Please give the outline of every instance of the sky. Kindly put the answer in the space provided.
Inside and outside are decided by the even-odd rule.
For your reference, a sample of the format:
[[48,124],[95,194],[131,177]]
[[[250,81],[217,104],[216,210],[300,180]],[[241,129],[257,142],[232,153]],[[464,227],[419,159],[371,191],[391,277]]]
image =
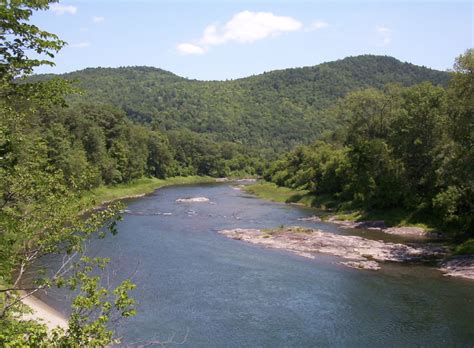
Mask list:
[[362,54],[389,55],[401,60],[441,70],[451,69],[455,58],[474,45],[474,2],[413,0],[385,1],[366,0],[362,1],[338,0],[329,1],[267,0],[220,1],[122,0],[70,0],[53,4],[48,11],[41,11],[34,14],[31,21],[41,28],[56,34],[69,44],[55,56],[56,67],[40,67],[36,73],[64,73],[90,67],[111,67],[145,65],[164,69],[184,77],[202,80],[222,80],[239,78],[278,69],[315,65],[324,62]]

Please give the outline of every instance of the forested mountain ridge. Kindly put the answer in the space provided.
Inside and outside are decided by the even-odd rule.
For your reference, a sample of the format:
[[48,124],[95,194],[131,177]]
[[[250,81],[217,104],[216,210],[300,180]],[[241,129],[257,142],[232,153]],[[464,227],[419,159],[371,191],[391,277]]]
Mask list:
[[[472,174],[474,170],[474,82],[474,50],[468,49],[464,54],[457,57],[451,79],[446,88],[426,83],[405,87],[391,85],[381,90],[370,88],[350,93],[340,101],[334,111],[336,118],[343,120],[339,129],[309,146],[300,146],[271,164],[264,177],[280,186],[308,190],[316,196],[331,197],[333,208],[344,210],[381,211],[398,210],[397,223],[429,220],[433,227],[450,232],[451,237],[460,241],[474,237],[474,182]],[[465,254],[473,253],[474,240],[472,238],[461,250]],[[408,213],[400,213],[400,208]]]
[[[160,69],[148,67],[93,68],[60,75],[69,80],[75,80],[77,85],[85,91],[85,95],[75,100],[114,105],[123,109],[131,120],[146,124],[151,123],[164,131],[182,129],[208,134],[218,141],[225,140],[261,148],[279,151],[292,148],[296,145],[313,141],[324,131],[335,127],[337,123],[330,112],[324,110],[351,91],[367,88],[381,88],[389,82],[408,86],[427,81],[437,84],[446,85],[449,79],[449,73],[401,62],[395,58],[384,56],[362,55],[309,67],[285,69],[230,81],[202,81],[186,79]],[[40,80],[53,75],[37,75],[32,79]]]
[[[474,254],[474,122],[474,50],[469,50],[457,58],[448,86],[444,88],[427,83],[406,87],[391,85],[378,89],[388,83],[410,84],[428,80],[436,84],[448,79],[448,74],[405,65],[390,58],[368,56],[352,58],[314,68],[291,69],[228,82],[208,82],[192,81],[155,68],[90,69],[65,75],[69,79],[77,79],[85,91],[85,97],[76,94],[69,81],[49,75],[30,77],[36,67],[54,64],[54,56],[67,44],[56,35],[45,31],[30,23],[31,16],[56,4],[56,0],[6,1],[0,8],[0,177],[0,347],[105,347],[122,344],[113,330],[118,320],[136,314],[136,302],[130,296],[135,286],[129,278],[136,272],[103,272],[110,260],[90,251],[90,244],[118,231],[122,205],[112,203],[95,210],[89,209],[106,199],[94,197],[95,189],[118,193],[113,198],[122,198],[130,194],[128,188],[140,188],[144,178],[148,192],[162,178],[193,175],[217,177],[259,175],[280,185],[305,189],[316,195],[332,195],[344,207],[408,209],[434,215],[453,231],[452,241],[461,242],[461,254]],[[53,287],[71,289],[71,307],[67,328],[48,329],[43,321],[26,320],[24,314],[32,314],[22,302],[26,297]],[[296,143],[303,143],[330,127],[338,129],[310,145],[299,146],[269,165],[250,145],[277,152]],[[381,66],[351,67],[357,59],[381,61]],[[153,332],[154,341],[127,343],[134,345],[163,344]],[[385,67],[393,63],[403,71]],[[351,89],[362,89],[338,98]]]

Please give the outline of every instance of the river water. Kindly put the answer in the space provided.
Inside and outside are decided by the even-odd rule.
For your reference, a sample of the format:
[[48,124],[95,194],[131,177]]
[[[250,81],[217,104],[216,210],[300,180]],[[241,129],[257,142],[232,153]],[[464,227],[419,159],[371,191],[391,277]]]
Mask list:
[[[356,233],[327,223],[302,222],[297,219],[313,215],[313,209],[264,201],[246,194],[228,184],[211,184],[162,188],[151,195],[129,202],[117,236],[90,242],[88,254],[110,257],[109,277],[113,283],[131,275],[138,288],[132,293],[138,302],[138,316],[119,322],[117,329],[125,344],[133,346],[160,341],[187,347],[296,347],[333,346],[362,347],[370,346],[401,347],[421,346],[430,347],[474,347],[474,282],[446,277],[434,269],[424,266],[384,264],[381,271],[365,271],[350,269],[338,264],[338,258],[318,254],[315,259],[304,258],[288,252],[267,249],[221,236],[215,231],[227,228],[270,228],[282,225],[304,225],[336,233]],[[56,291],[43,298],[59,309],[65,309],[67,304]],[[191,203],[176,202],[178,198],[206,196],[211,202]],[[380,235],[359,230],[358,235],[381,239]]]

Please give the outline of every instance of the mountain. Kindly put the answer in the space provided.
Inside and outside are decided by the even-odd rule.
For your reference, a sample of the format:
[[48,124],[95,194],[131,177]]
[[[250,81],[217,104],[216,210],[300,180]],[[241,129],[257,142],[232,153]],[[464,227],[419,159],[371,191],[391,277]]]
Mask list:
[[[111,104],[122,108],[130,119],[140,123],[152,124],[165,131],[184,128],[199,133],[206,133],[216,140],[226,140],[272,151],[287,150],[300,143],[307,143],[317,138],[322,132],[335,126],[336,122],[326,110],[350,91],[367,88],[381,88],[388,83],[395,83],[407,86],[427,81],[445,86],[449,78],[449,73],[401,62],[393,57],[364,55],[308,67],[285,69],[231,81],[202,81],[186,79],[164,70],[148,67],[91,68],[62,75],[66,79],[77,81],[77,85],[86,91],[80,100],[89,102]],[[49,76],[35,76],[35,79],[41,79]],[[78,102],[79,98],[71,101]]]

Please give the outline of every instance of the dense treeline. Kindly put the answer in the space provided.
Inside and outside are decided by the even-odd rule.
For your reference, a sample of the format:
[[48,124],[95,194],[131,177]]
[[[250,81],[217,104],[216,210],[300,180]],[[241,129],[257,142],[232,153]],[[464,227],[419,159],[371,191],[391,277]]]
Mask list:
[[[109,260],[98,257],[91,258],[84,255],[84,243],[93,235],[103,237],[107,232],[116,233],[117,206],[111,205],[98,212],[92,212],[85,217],[81,213],[93,203],[82,200],[82,188],[95,184],[100,180],[126,180],[140,170],[140,165],[134,165],[130,171],[120,170],[121,150],[115,150],[128,142],[129,149],[139,142],[132,133],[134,126],[126,122],[122,112],[104,109],[92,109],[86,113],[78,109],[65,108],[65,96],[73,92],[70,85],[59,79],[38,83],[17,83],[29,76],[35,67],[46,64],[52,65],[52,57],[66,44],[56,36],[29,23],[33,11],[46,10],[52,0],[28,1],[19,0],[4,2],[0,6],[0,250],[0,347],[91,347],[106,346],[116,342],[109,321],[135,314],[134,300],[127,295],[135,287],[129,280],[117,279],[108,285],[98,276]],[[29,310],[21,303],[24,298],[50,286],[66,287],[74,293],[67,329],[57,328],[49,332],[44,324],[35,320],[27,320],[22,315]],[[44,257],[53,255],[54,260],[43,269],[37,262]],[[100,161],[108,158],[110,163],[103,165]],[[133,163],[133,153],[126,160]]]
[[[366,88],[380,88],[389,82],[408,86],[426,81],[445,86],[449,77],[447,73],[405,63],[390,57],[365,55],[310,67],[280,70],[233,81],[199,81],[185,79],[160,69],[144,67],[108,68],[93,68],[62,75],[66,79],[76,81],[78,86],[85,90],[85,95],[77,100],[114,105],[124,110],[130,119],[143,124],[151,124],[162,131],[186,129],[202,134],[211,134],[215,140],[236,142],[257,149],[270,156],[303,143],[308,144],[328,129],[333,129],[338,123],[331,113],[323,111],[350,91]],[[41,80],[50,76],[35,76],[32,80]]]
[[265,178],[282,186],[307,189],[318,195],[325,194],[333,195],[343,202],[342,207],[362,207],[368,209],[404,208],[411,211],[423,211],[438,219],[445,227],[457,232],[462,236],[474,236],[474,130],[474,51],[470,50],[457,59],[451,83],[447,89],[427,83],[406,87],[388,85],[382,90],[368,89],[350,93],[332,109],[344,126],[326,136],[325,141],[318,141],[308,146],[300,146],[272,164],[265,174]]
[[68,181],[81,189],[88,189],[104,184],[114,184],[127,182],[146,176],[161,178],[172,176],[202,175],[217,176],[256,174],[259,164],[242,146],[227,142],[218,143],[208,138],[186,130],[173,131],[166,134],[156,129],[135,124],[127,118],[124,112],[111,106],[80,104],[70,107],[50,108],[37,113],[31,117],[28,133],[41,140],[44,147],[45,160],[57,170],[61,171]]
[[[310,141],[338,125],[344,126],[325,136],[326,141],[300,147],[272,165],[265,176],[281,185],[307,188],[318,194],[327,193],[366,207],[403,207],[433,211],[446,223],[472,236],[474,187],[473,180],[473,51],[460,58],[448,90],[429,84],[413,85],[427,80],[444,86],[448,79],[448,74],[401,63],[390,57],[361,56],[310,68],[291,69],[229,82],[208,82],[190,81],[154,68],[89,69],[66,76],[80,79],[79,85],[86,89],[86,97],[75,96],[72,86],[62,79],[30,77],[35,67],[53,64],[54,55],[66,44],[55,35],[44,31],[28,22],[34,11],[47,10],[52,0],[5,2],[0,8],[0,231],[0,346],[88,347],[107,346],[115,343],[110,321],[135,314],[134,301],[127,295],[135,286],[127,279],[110,290],[98,275],[107,263],[107,259],[84,257],[84,244],[92,235],[102,237],[108,232],[115,233],[118,207],[113,205],[82,216],[92,202],[84,202],[86,190],[104,184],[119,184],[145,176],[200,175],[223,176],[227,175],[260,174],[263,163],[256,155],[255,148],[267,155]],[[25,311],[21,298],[52,286],[67,287],[75,294],[67,330],[57,329],[50,334],[40,322],[19,320]],[[59,263],[31,273],[29,268],[44,256],[61,255]],[[406,86],[389,85],[382,91],[375,89],[394,82]],[[354,90],[341,102],[333,106],[334,102]]]

